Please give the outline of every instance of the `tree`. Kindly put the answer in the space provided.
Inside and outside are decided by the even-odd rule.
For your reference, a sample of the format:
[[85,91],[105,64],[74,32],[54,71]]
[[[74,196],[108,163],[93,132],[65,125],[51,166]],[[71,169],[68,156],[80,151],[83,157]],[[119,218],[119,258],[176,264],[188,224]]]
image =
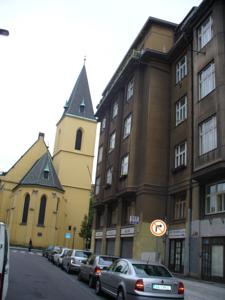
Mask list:
[[91,239],[92,231],[93,213],[92,202],[92,198],[91,196],[89,206],[89,210],[88,217],[86,214],[84,217],[83,221],[82,221],[80,230],[79,235],[84,241],[85,248],[88,249],[90,248]]

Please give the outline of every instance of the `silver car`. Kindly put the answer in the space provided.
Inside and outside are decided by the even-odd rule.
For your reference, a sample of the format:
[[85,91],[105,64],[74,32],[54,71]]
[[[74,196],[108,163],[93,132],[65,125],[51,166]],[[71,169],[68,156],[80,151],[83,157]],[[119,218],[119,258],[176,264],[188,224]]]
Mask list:
[[61,251],[62,252],[56,253],[53,255],[53,264],[55,264],[59,267],[61,267],[63,257],[66,256],[66,255],[69,250],[68,248],[62,248]]
[[142,261],[137,261],[129,259],[119,259],[112,264],[107,271],[103,271],[97,280],[96,285],[96,294],[100,294],[102,291],[111,296],[117,299],[128,300],[145,300],[149,299],[160,300],[171,300],[184,299],[184,284],[178,280],[169,272],[167,268],[160,264],[147,263]]
[[91,252],[89,251],[77,249],[70,249],[67,253],[62,260],[62,269],[66,270],[68,273],[75,272],[79,272],[80,266],[82,262],[87,261],[87,260],[91,254]]
[[90,288],[95,287],[96,279],[101,275],[101,271],[109,267],[115,260],[119,258],[119,257],[112,256],[106,255],[98,255],[94,254],[92,255],[91,255],[87,261],[87,262],[81,264],[80,269],[78,276],[78,280],[83,280],[88,281],[89,285]]

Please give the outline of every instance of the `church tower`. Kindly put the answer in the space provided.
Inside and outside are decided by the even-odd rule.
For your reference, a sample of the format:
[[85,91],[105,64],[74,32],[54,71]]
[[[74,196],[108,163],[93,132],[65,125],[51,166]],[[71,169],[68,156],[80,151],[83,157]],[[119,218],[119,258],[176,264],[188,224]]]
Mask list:
[[64,197],[65,211],[64,215],[59,223],[60,229],[60,236],[57,243],[73,248],[83,248],[83,240],[79,237],[80,227],[85,214],[88,214],[91,187],[91,176],[93,164],[95,141],[97,123],[94,115],[92,103],[87,76],[85,64],[80,73],[69,99],[65,105],[63,114],[57,125],[53,158],[53,163],[57,174],[65,192]]

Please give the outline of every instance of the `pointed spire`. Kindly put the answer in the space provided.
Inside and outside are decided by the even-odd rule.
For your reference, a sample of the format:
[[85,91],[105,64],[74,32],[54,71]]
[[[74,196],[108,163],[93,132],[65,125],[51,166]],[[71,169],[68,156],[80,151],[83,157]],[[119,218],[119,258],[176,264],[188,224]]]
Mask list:
[[70,97],[68,101],[64,107],[65,109],[63,116],[68,115],[72,115],[81,117],[95,120],[92,102],[89,87],[86,70],[85,63],[86,58],[85,56],[83,68],[80,73],[72,92]]

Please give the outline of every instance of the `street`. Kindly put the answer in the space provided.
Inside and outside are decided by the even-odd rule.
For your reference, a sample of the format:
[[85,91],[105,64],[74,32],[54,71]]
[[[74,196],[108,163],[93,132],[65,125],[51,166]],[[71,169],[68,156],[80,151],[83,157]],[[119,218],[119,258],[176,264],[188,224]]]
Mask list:
[[10,250],[10,274],[8,294],[6,300],[38,300],[42,299],[49,300],[62,300],[80,299],[84,300],[107,299],[103,297],[96,296],[94,289],[90,289],[86,283],[80,282],[77,280],[77,276],[72,274],[68,274],[48,261],[47,259],[43,257],[38,253],[23,251]]
[[[108,299],[107,297],[101,296],[96,296],[94,289],[90,289],[86,283],[78,281],[76,275],[72,274],[68,274],[55,266],[42,256],[40,252],[32,252],[17,250],[10,250],[10,270],[8,295],[6,300],[38,300],[42,299],[49,300],[69,300],[73,299],[92,300]],[[224,300],[225,290],[225,285],[188,279],[180,279],[184,282],[185,288],[185,300]]]

